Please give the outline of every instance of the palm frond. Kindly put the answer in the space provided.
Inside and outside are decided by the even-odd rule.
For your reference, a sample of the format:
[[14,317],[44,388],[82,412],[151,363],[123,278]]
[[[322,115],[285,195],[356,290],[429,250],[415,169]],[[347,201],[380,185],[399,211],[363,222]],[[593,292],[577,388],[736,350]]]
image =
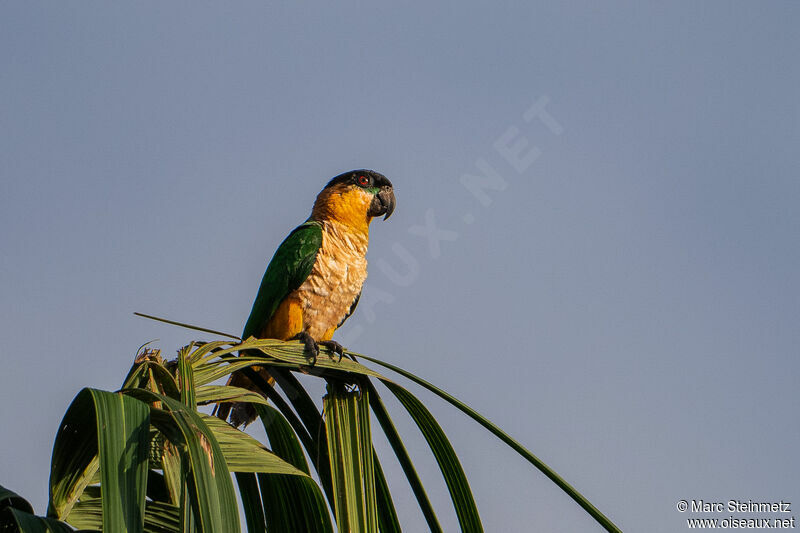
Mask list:
[[[36,517],[26,501],[0,486],[0,524],[30,532],[68,530],[68,526],[109,531],[174,532],[232,532],[240,530],[238,505],[232,478],[234,473],[248,531],[320,531],[365,531],[398,532],[402,528],[379,457],[373,447],[370,408],[388,441],[431,531],[443,530],[407,448],[372,380],[379,380],[397,400],[418,427],[440,469],[462,531],[479,532],[484,528],[467,478],[453,446],[429,410],[406,386],[355,360],[338,360],[324,347],[312,367],[300,342],[238,337],[209,329],[138,313],[142,317],[234,339],[209,342],[193,342],[180,349],[176,361],[164,361],[157,349],[141,349],[119,393],[84,388],[73,400],[59,428],[53,450],[48,518]],[[412,373],[370,356],[349,354],[374,363],[430,391],[471,417],[551,479],[607,530],[618,533],[619,529],[583,496],[530,451],[468,405]],[[198,407],[220,402],[248,402],[253,406],[268,438],[263,443],[217,418],[198,411]],[[321,411],[311,393],[296,379],[297,372],[318,377],[328,384]],[[234,372],[244,373],[258,391],[216,384]],[[251,367],[265,368],[275,380],[274,386]]]

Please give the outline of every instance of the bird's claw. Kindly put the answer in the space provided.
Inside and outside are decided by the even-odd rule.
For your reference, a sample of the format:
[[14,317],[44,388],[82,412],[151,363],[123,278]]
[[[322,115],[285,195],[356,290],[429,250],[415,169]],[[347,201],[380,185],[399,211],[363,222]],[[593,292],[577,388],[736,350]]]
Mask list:
[[[344,347],[339,343],[330,339],[325,341],[320,341],[317,345],[323,346],[329,349],[333,354],[338,355],[337,363],[340,363],[345,351]],[[333,355],[330,355],[331,359],[333,359]]]
[[309,357],[311,367],[315,366],[320,346],[322,346],[329,349],[331,353],[330,357],[333,359],[334,354],[338,356],[337,363],[340,362],[345,352],[345,348],[337,342],[332,340],[327,340],[316,342],[308,333],[302,332],[293,337],[292,339],[301,341],[304,345],[304,351]]
[[302,332],[298,334],[292,339],[301,341],[304,345],[304,352],[311,355],[309,356],[311,367],[315,366],[317,358],[319,352],[319,348],[318,344],[307,332]]

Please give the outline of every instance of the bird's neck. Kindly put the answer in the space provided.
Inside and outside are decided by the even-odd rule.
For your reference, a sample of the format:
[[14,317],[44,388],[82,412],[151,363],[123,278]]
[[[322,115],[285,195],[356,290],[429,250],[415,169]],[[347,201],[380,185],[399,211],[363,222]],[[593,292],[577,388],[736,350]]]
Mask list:
[[320,222],[335,224],[362,240],[367,241],[369,233],[369,224],[373,218],[366,215],[368,211],[370,198],[359,191],[341,191],[336,189],[325,190],[319,194],[312,210],[311,219]]

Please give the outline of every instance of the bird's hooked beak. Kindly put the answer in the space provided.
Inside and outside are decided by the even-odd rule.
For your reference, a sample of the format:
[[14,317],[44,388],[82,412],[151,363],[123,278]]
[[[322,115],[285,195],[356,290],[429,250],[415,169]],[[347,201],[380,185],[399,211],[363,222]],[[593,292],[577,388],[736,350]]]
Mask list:
[[380,189],[378,193],[374,196],[369,209],[368,216],[375,217],[383,215],[385,220],[390,217],[394,210],[396,202],[392,186],[388,185],[384,185]]

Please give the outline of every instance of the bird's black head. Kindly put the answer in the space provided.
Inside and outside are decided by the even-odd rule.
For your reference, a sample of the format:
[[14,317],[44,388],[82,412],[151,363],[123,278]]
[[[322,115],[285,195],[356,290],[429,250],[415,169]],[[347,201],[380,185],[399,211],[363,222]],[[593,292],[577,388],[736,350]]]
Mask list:
[[330,180],[323,191],[330,189],[358,189],[372,196],[367,213],[368,217],[384,216],[384,220],[389,218],[394,210],[396,202],[392,184],[388,178],[381,174],[372,170],[360,169],[346,172],[339,175]]
[[330,188],[337,185],[355,185],[364,188],[377,187],[379,188],[385,186],[392,187],[392,183],[383,175],[372,170],[362,169],[357,170],[352,170],[341,174],[331,179],[328,183],[325,188]]

